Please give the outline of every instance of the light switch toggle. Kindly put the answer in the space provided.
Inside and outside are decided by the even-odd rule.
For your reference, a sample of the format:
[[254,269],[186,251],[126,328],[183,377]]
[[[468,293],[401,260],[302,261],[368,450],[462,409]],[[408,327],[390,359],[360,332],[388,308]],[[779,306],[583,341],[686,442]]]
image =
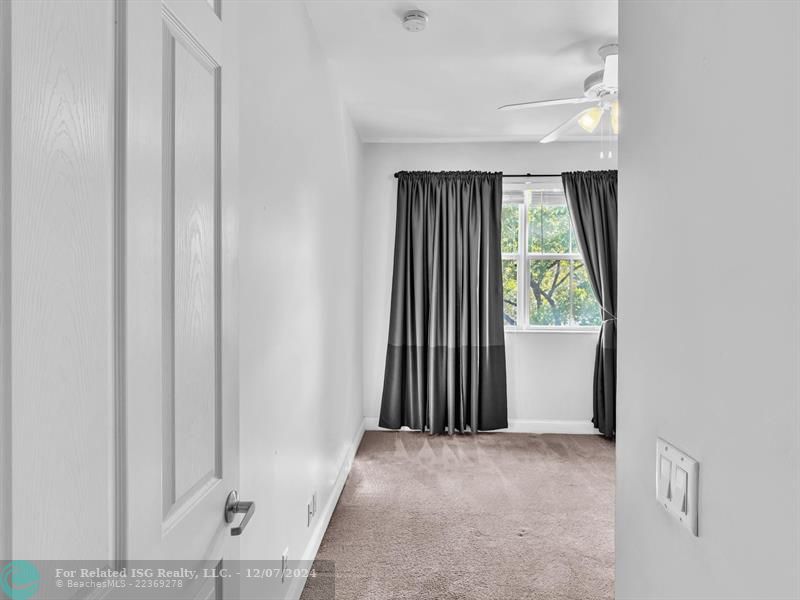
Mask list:
[[688,473],[680,467],[676,467],[675,486],[675,498],[674,498],[679,509],[683,514],[687,514],[687,495]]
[[662,456],[660,460],[659,487],[664,490],[664,500],[671,500],[672,496],[671,483],[672,462],[666,458]]

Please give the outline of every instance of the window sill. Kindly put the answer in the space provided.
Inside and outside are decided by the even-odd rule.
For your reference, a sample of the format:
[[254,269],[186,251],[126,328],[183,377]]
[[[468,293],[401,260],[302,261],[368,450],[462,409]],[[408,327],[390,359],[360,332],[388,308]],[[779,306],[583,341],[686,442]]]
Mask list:
[[533,333],[538,334],[544,333],[549,334],[560,334],[564,333],[577,334],[588,334],[597,335],[600,331],[600,327],[541,327],[535,328],[530,328],[523,329],[511,328],[505,328],[504,331],[507,334],[529,334]]

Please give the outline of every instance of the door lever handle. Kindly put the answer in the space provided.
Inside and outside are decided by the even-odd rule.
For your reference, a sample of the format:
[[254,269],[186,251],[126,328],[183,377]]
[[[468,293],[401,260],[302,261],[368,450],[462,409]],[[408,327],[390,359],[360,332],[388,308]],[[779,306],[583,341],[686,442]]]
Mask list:
[[231,536],[238,536],[242,534],[245,528],[255,511],[255,503],[252,501],[240,501],[236,490],[232,490],[227,497],[224,514],[226,523],[232,523],[235,513],[243,513],[244,516],[238,526],[231,528]]

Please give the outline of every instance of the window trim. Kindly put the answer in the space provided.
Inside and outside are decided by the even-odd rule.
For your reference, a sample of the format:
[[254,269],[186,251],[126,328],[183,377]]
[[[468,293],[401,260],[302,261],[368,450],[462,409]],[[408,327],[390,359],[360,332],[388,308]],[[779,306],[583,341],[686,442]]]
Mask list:
[[528,224],[527,217],[530,194],[525,194],[522,199],[507,199],[504,193],[502,205],[518,205],[518,252],[501,252],[501,261],[512,260],[517,261],[517,325],[513,326],[504,324],[504,332],[509,333],[596,333],[600,331],[600,326],[584,326],[572,324],[566,326],[552,325],[531,325],[529,321],[529,305],[528,290],[530,283],[530,260],[579,260],[585,264],[585,260],[581,252],[553,253],[537,253],[528,251]]

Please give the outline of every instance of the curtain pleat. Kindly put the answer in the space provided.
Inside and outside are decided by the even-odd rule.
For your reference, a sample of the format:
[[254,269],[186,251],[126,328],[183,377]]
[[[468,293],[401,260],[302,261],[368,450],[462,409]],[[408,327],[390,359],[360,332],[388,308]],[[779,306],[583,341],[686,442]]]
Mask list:
[[380,422],[381,427],[397,429],[403,426],[435,433],[499,429],[507,427],[507,404],[500,246],[500,222],[502,203],[502,174],[496,173],[461,172],[403,172],[398,174],[397,212],[390,324]]
[[602,324],[596,351],[593,396],[593,423],[605,437],[613,439],[615,435],[616,411],[616,372],[617,261],[618,243],[617,170],[563,173],[562,177],[565,193],[579,243],[592,287],[602,310]]

